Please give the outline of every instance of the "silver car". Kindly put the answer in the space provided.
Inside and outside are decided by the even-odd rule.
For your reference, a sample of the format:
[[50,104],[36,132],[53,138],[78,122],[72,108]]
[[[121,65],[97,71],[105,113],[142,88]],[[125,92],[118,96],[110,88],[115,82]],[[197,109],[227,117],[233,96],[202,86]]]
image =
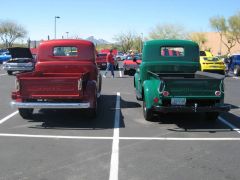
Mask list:
[[9,75],[13,75],[11,74],[16,71],[18,72],[22,72],[31,71],[33,70],[35,65],[35,61],[33,56],[29,48],[24,48],[16,47],[14,48],[10,48],[8,49],[12,57],[11,59],[3,63],[3,69],[6,70]]

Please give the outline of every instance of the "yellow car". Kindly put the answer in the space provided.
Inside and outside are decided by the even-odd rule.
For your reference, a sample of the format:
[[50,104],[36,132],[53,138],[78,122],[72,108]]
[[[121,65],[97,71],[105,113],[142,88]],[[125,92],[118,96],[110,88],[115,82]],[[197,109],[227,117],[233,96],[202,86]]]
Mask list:
[[219,58],[215,57],[214,58],[210,51],[200,51],[200,57],[201,71],[208,72],[223,74],[224,76],[225,72],[225,66],[223,62]]

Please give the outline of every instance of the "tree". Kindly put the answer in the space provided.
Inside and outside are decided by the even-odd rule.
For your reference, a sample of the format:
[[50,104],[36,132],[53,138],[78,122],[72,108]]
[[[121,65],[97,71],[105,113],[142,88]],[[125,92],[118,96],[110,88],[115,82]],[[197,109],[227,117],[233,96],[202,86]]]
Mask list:
[[187,38],[187,34],[182,26],[170,24],[163,24],[165,25],[158,24],[149,34],[149,39],[185,39]]
[[136,36],[133,41],[133,45],[132,49],[134,49],[139,52],[141,52],[142,46],[142,42],[143,44],[141,36]]
[[133,47],[134,41],[136,37],[135,33],[128,31],[130,32],[124,33],[122,33],[118,35],[117,34],[115,38],[114,38],[120,46],[120,50],[124,52],[125,53],[127,52]]
[[[211,18],[210,19],[210,23],[212,28],[216,30],[219,34],[220,36],[220,41],[226,46],[228,53],[227,51],[228,55],[231,51],[232,47],[234,47],[236,43],[236,39],[233,32],[229,26],[229,24],[227,20],[223,17],[219,16]],[[221,47],[220,49],[220,55],[221,53]]]
[[198,43],[199,46],[201,50],[205,50],[208,48],[204,46],[207,41],[207,39],[204,33],[192,33],[190,34],[189,35],[189,39],[190,39],[195,42]]
[[231,31],[233,35],[236,39],[236,40],[240,45],[240,12],[236,13],[238,14],[232,16],[228,19],[230,31]]
[[27,33],[27,31],[20,25],[12,21],[4,21],[0,23],[0,37],[4,44],[6,48],[11,47],[12,47],[13,44],[15,40],[26,37]]

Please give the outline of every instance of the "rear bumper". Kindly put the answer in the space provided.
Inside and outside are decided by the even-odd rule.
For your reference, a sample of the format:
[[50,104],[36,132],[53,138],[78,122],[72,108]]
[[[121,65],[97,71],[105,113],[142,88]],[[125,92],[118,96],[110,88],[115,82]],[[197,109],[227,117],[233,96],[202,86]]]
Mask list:
[[187,106],[172,106],[168,107],[160,106],[153,106],[152,109],[157,112],[161,112],[165,113],[172,112],[226,112],[230,110],[231,109],[231,105],[229,105],[223,104],[225,105],[217,106],[205,106],[201,107]]
[[135,65],[131,66],[132,65],[128,66],[130,65],[126,66],[123,66],[124,71],[136,70],[138,67],[139,66],[133,66]]
[[18,102],[12,101],[11,104],[13,107],[22,108],[28,108],[45,109],[81,109],[90,108],[90,102],[78,103],[56,103],[40,102]]

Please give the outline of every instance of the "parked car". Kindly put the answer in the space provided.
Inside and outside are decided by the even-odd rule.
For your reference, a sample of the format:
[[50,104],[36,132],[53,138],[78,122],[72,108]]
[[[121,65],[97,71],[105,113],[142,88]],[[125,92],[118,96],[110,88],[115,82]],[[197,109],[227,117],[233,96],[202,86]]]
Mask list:
[[0,64],[2,64],[2,63],[7,61],[12,58],[11,57],[11,56],[9,52],[10,51],[4,51],[0,53]]
[[16,47],[14,48],[10,48],[8,49],[10,54],[11,54],[11,59],[3,63],[3,69],[6,70],[9,75],[12,75],[12,73],[17,71],[18,72],[24,72],[31,71],[33,70],[35,65],[35,61],[29,48]]
[[208,51],[200,51],[200,59],[201,71],[214,73],[225,74],[225,67],[224,62],[220,59],[216,57],[212,57],[214,56]]
[[126,59],[126,55],[122,52],[118,52],[116,55],[116,60],[118,61],[122,61]]
[[[97,55],[96,62],[99,68],[103,70],[104,69],[106,69],[107,65],[106,56],[107,58],[107,53],[98,53]],[[116,71],[119,67],[119,64],[116,58],[114,58],[114,68]]]
[[240,54],[233,54],[233,55],[229,57],[228,67],[228,71],[233,72],[234,75],[236,76],[240,76]]
[[140,56],[136,56],[136,55],[134,56],[128,55],[124,61],[123,64],[123,69],[124,75],[128,75],[133,76],[138,68],[142,61]]
[[107,63],[106,61],[107,53],[98,53],[96,58],[96,62],[97,64],[100,69],[106,69]]
[[[40,109],[84,109],[87,116],[92,118],[97,116],[97,98],[100,97],[101,87],[101,75],[95,62],[95,47],[92,42],[84,40],[64,40],[56,40],[44,41],[38,46],[37,59],[34,72],[29,72],[17,74],[16,79],[16,89],[12,93],[12,105],[18,108],[19,113],[22,117],[27,119],[32,117],[32,113],[35,108]],[[76,52],[71,56],[66,55],[71,51]]]
[[[142,62],[134,77],[134,84],[137,99],[143,101],[143,115],[146,120],[152,120],[155,114],[160,117],[162,113],[185,112],[198,113],[200,112],[205,113],[207,120],[214,121],[216,120],[220,112],[225,112],[230,110],[230,105],[224,104],[224,75],[198,71],[200,69],[199,58],[199,47],[197,43],[191,41],[181,40],[152,40],[144,43],[143,52],[143,57]],[[171,56],[161,53],[163,49],[175,50],[181,52],[178,54]]]

